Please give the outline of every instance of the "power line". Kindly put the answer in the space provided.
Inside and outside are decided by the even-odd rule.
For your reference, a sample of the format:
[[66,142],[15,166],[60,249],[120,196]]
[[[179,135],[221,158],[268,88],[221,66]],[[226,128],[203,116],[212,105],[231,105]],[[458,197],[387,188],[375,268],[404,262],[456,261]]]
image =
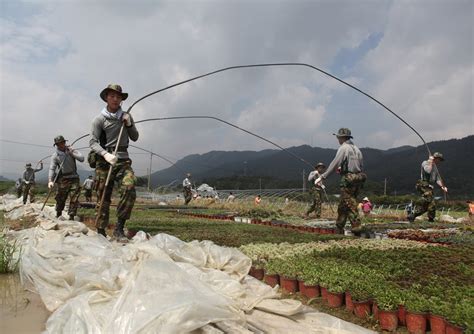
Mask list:
[[51,148],[51,146],[42,145],[38,144],[27,143],[14,141],[5,139],[0,139],[0,141],[9,143],[25,145],[30,146],[40,147]]

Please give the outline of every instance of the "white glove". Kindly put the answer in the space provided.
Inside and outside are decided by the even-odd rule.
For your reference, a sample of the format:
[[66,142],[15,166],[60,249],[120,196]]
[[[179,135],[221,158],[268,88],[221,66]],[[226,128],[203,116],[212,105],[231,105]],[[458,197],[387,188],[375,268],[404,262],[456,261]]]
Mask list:
[[434,161],[434,157],[433,156],[429,156],[428,162],[429,161],[430,162]]
[[50,189],[54,187],[54,182],[50,181],[48,183],[48,188]]
[[314,183],[316,185],[317,185],[322,181],[322,177],[320,177],[316,179]]
[[321,184],[320,187],[324,190],[325,189],[325,185]]
[[442,186],[441,188],[446,194],[448,191],[448,190],[446,186]]
[[130,114],[126,113],[123,113],[122,117],[122,121],[124,122],[127,127],[131,127],[132,126],[132,122]]
[[108,153],[105,153],[103,157],[104,157],[104,158],[109,164],[114,165],[115,165],[118,159],[115,155],[112,154],[107,152]]

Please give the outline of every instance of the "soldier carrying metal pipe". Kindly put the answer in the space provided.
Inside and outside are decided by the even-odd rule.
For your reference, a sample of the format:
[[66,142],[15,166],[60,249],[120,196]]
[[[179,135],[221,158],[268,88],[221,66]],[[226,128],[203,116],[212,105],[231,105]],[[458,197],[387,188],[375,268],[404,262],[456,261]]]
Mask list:
[[325,172],[319,178],[315,180],[316,184],[327,178],[332,172],[338,170],[341,175],[340,186],[340,200],[338,208],[338,214],[336,222],[336,227],[339,234],[343,234],[347,218],[351,223],[352,231],[356,233],[360,231],[360,227],[361,223],[358,211],[358,206],[357,197],[367,177],[363,170],[363,156],[361,152],[352,141],[352,137],[350,129],[346,128],[340,128],[337,134],[332,134],[337,137],[340,145],[335,157]]
[[[128,154],[129,140],[138,141],[139,134],[131,114],[124,112],[121,107],[121,102],[127,99],[128,94],[122,92],[122,86],[115,84],[109,84],[100,94],[101,99],[107,104],[93,120],[91,132],[90,147],[95,153],[96,164],[95,171],[98,193],[98,197],[103,199],[97,214],[96,225],[98,234],[106,236],[106,231],[109,221],[109,213],[114,183],[118,182],[120,190],[120,198],[117,207],[117,222],[113,236],[119,240],[126,239],[124,232],[125,223],[130,217],[136,198],[136,187],[137,179],[131,166],[132,162]],[[113,165],[109,181],[106,188],[105,186],[110,165]],[[123,123],[125,127],[124,135],[120,136]],[[117,144],[117,155],[113,154]]]
[[56,146],[56,150],[51,157],[51,162],[48,175],[48,188],[52,189],[56,183],[58,186],[56,197],[56,217],[61,218],[68,196],[70,198],[68,210],[69,220],[74,220],[79,204],[79,198],[81,190],[79,176],[77,172],[76,160],[82,162],[84,161],[84,156],[78,151],[69,146],[66,146],[66,139],[61,135],[54,138],[54,146]]

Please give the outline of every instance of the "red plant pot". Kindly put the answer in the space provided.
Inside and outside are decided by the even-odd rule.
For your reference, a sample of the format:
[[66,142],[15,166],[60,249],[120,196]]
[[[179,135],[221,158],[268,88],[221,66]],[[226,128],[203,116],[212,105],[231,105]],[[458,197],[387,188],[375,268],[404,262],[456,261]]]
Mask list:
[[342,306],[343,304],[344,297],[344,293],[333,293],[329,291],[327,291],[327,296],[328,306],[332,308],[338,308]]
[[379,310],[378,313],[380,326],[382,330],[391,331],[391,332],[396,330],[398,326],[398,311],[393,311]]
[[130,239],[134,237],[138,231],[136,230],[128,230],[127,237]]
[[249,274],[249,275],[254,277],[255,278],[259,280],[262,280],[264,276],[264,270],[261,268],[256,268],[252,266],[250,269]]
[[371,313],[371,302],[369,301],[353,301],[354,307],[354,314],[359,318],[364,319],[368,317]]
[[[373,302],[372,307],[372,313],[375,320],[378,320],[379,318],[379,311],[378,304],[375,302]],[[397,316],[398,318],[398,315]]]
[[327,290],[326,288],[321,286],[320,288],[321,294],[321,296],[323,300],[327,300]]
[[298,289],[300,293],[304,295],[305,293],[305,288],[304,281],[300,280],[298,280]]
[[407,325],[406,324],[406,310],[404,306],[405,305],[399,305],[398,312],[399,324],[403,326]]
[[460,334],[464,333],[464,329],[463,328],[456,325],[452,324],[448,322],[446,324],[446,334]]
[[427,314],[425,313],[413,312],[408,311],[407,313],[406,311],[406,325],[409,332],[413,334],[422,334],[426,333],[427,321]]
[[443,317],[436,315],[430,314],[429,318],[431,331],[431,334],[445,334],[446,332],[446,321]]
[[280,278],[281,286],[284,291],[290,293],[296,293],[298,290],[298,283],[296,279],[295,278],[281,277]]
[[354,303],[353,305],[352,297],[350,292],[346,291],[345,296],[345,307],[347,311],[352,312],[353,312],[354,308]]
[[265,274],[264,276],[264,280],[266,284],[270,285],[272,287],[276,287],[274,286],[279,285],[279,275],[277,274],[271,275]]
[[303,294],[308,298],[315,298],[320,296],[320,288],[318,285],[312,286],[304,285],[304,287]]

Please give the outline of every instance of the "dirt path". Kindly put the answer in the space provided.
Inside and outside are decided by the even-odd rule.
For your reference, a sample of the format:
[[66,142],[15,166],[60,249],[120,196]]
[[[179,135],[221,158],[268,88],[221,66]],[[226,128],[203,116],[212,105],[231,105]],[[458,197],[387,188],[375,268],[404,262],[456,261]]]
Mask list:
[[40,333],[45,330],[45,323],[50,314],[45,307],[39,295],[26,290],[22,288],[18,274],[0,274],[0,333],[10,334],[11,333],[19,334]]

